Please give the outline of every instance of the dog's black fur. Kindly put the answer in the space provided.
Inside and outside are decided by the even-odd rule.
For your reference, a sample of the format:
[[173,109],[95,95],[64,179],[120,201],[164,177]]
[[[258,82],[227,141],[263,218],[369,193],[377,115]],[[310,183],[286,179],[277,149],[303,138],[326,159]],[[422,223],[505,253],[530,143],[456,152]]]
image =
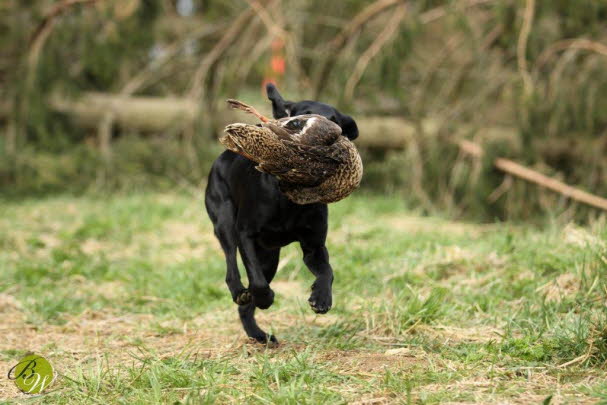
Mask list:
[[[234,302],[238,304],[239,316],[247,335],[261,343],[276,342],[276,338],[260,329],[254,318],[255,308],[265,309],[273,305],[274,293],[269,285],[276,273],[281,247],[296,241],[300,243],[305,264],[316,277],[309,302],[315,313],[326,313],[332,307],[332,291],[333,273],[325,243],[327,232],[328,209],[326,204],[299,205],[290,201],[279,189],[278,179],[254,169],[255,163],[231,151],[225,151],[215,160],[209,175],[205,196],[205,204],[227,261],[226,281]],[[283,99],[273,84],[266,87],[268,97],[271,101],[274,118],[308,114],[320,114],[340,125],[343,135],[353,140],[358,136],[358,129],[354,120],[329,105],[313,101],[290,102]],[[248,290],[243,285],[237,265],[237,248],[245,265],[249,283]]]

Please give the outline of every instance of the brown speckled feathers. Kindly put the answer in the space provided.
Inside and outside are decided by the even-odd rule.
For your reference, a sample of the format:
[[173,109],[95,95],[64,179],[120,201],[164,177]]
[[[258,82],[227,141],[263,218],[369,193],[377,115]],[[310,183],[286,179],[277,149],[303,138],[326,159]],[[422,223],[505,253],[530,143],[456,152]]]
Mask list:
[[227,148],[257,163],[256,169],[270,174],[279,179],[281,189],[294,203],[305,204],[318,202],[329,203],[343,199],[359,186],[363,171],[361,159],[353,143],[341,134],[341,127],[320,115],[304,115],[276,120],[270,120],[257,113],[253,108],[231,99],[229,104],[259,117],[264,123],[257,125],[252,125],[239,123],[228,125],[225,129],[226,134],[219,141]]

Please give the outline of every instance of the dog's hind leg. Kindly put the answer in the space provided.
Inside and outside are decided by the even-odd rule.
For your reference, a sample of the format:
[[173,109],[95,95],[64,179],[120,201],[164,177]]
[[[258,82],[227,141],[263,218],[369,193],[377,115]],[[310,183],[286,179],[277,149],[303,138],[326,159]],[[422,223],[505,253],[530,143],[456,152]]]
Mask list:
[[215,235],[218,239],[225,254],[227,269],[225,280],[234,302],[240,305],[248,304],[252,300],[248,290],[243,286],[237,263],[237,237],[234,224],[235,211],[233,205],[230,201],[225,201],[214,205],[217,209],[213,211],[211,218],[214,224]]
[[[278,343],[277,339],[272,335],[270,335],[263,331],[258,325],[254,317],[255,307],[255,301],[248,304],[239,306],[239,316],[246,333],[250,337],[261,343],[265,344],[269,342],[274,343]],[[276,273],[278,265],[280,249],[273,249],[269,250],[256,246],[255,252],[258,257],[263,257],[264,259],[261,265],[261,270],[268,284],[270,283]]]
[[229,190],[222,175],[222,171],[226,168],[216,162],[211,170],[205,194],[205,205],[210,218],[214,227],[214,232],[220,243],[226,259],[227,270],[226,275],[226,283],[232,296],[233,301],[240,305],[249,303],[251,299],[250,295],[243,285],[241,279],[237,263],[237,237],[235,227],[236,210],[231,200]]

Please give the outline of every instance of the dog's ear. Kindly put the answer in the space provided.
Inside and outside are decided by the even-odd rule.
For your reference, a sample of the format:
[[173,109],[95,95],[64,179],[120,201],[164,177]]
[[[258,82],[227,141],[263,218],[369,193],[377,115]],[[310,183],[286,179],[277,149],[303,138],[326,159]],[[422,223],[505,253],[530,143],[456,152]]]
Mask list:
[[342,134],[351,140],[353,140],[357,138],[359,134],[357,125],[354,119],[347,115],[340,113],[338,117],[338,124],[342,129]]
[[285,101],[280,94],[274,84],[268,83],[266,86],[266,91],[268,98],[272,103],[272,109],[273,117],[276,119],[287,117],[290,115],[290,108],[293,103],[288,101]]

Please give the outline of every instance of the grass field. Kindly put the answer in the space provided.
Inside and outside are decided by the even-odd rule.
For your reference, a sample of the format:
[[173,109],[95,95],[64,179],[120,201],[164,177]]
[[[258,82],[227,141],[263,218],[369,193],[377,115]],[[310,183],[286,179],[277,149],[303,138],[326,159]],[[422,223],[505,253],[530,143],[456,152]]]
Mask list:
[[257,313],[261,327],[276,334],[282,345],[270,349],[248,342],[238,322],[237,313],[224,284],[224,260],[199,197],[185,194],[140,194],[106,197],[61,197],[0,203],[0,399],[27,401],[5,377],[9,368],[29,349],[48,358],[62,376],[47,395],[33,401],[48,403],[369,403],[543,403],[591,403],[607,401],[607,308],[607,227],[598,225],[586,228],[552,225],[541,229],[512,224],[475,225],[417,216],[398,200],[360,194],[331,206],[329,249],[336,276],[333,309],[328,315],[315,315],[306,303],[312,278],[302,262],[298,245],[284,248],[274,288],[277,294],[274,307]]

